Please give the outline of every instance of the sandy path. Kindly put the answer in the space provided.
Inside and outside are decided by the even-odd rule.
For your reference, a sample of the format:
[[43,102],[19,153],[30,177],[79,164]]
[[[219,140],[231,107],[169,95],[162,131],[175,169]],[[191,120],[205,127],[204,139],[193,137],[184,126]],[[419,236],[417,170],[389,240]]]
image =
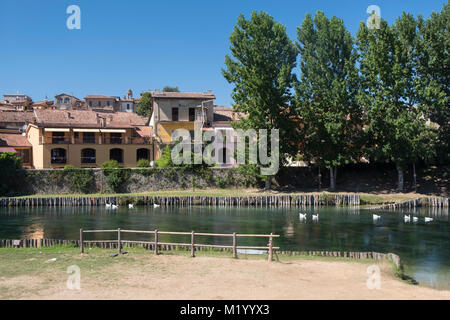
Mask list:
[[368,290],[366,283],[369,276],[366,271],[370,264],[341,261],[307,260],[289,260],[279,263],[270,263],[260,260],[235,260],[227,258],[198,257],[194,259],[184,256],[161,255],[148,258],[140,257],[130,266],[116,265],[106,268],[99,275],[81,271],[81,291],[73,291],[66,288],[66,275],[43,274],[39,279],[20,277],[0,280],[0,286],[9,287],[13,290],[15,286],[20,286],[24,293],[20,298],[29,299],[228,299],[232,300],[241,299],[355,299],[450,299],[450,291],[438,291],[431,289],[407,284],[398,280],[393,277],[391,267],[386,263],[378,264],[381,270],[381,289]]

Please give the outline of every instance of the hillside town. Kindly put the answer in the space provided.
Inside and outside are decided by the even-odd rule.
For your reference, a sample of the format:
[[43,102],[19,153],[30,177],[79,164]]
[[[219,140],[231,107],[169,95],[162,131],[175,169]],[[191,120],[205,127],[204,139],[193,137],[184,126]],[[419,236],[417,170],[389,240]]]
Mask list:
[[148,160],[152,165],[159,157],[165,146],[171,142],[173,130],[183,128],[193,133],[195,124],[200,124],[202,130],[227,130],[231,128],[231,122],[238,120],[230,107],[220,107],[214,104],[215,95],[210,91],[198,93],[188,92],[176,92],[150,91],[152,105],[149,117],[139,116],[136,112],[140,97],[134,97],[131,88],[124,97],[99,95],[88,95],[83,99],[65,93],[57,94],[54,101],[48,100],[33,102],[32,98],[24,94],[4,94],[0,106],[0,152],[13,152],[21,159],[24,167],[30,169],[60,168],[69,165],[79,168],[95,168],[110,160],[115,160],[124,168],[136,167],[138,161],[142,159]]

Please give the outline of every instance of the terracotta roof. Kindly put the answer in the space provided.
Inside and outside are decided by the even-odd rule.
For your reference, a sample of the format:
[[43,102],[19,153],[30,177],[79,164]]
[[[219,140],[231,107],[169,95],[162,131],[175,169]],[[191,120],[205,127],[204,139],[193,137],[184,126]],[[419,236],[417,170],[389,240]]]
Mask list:
[[239,121],[240,117],[245,117],[245,114],[236,112],[233,111],[233,108],[229,107],[221,107],[215,106],[213,110],[214,112],[214,122],[236,121]]
[[153,98],[164,99],[164,98],[169,99],[216,99],[215,95],[211,92],[200,93],[186,92],[165,92],[155,91],[157,92],[152,92],[151,95]]
[[26,137],[20,134],[12,134],[0,133],[0,146],[19,147],[30,147],[32,146],[30,142],[28,141]]
[[96,112],[88,110],[35,110],[34,112],[36,116],[36,124],[40,127],[48,127],[52,126],[57,127],[66,127],[101,128],[103,127],[102,123],[106,118],[106,128],[133,128],[137,126],[145,126],[148,122],[148,118],[142,117],[134,113],[123,112],[109,113]]
[[138,136],[143,137],[152,137],[153,135],[152,127],[150,126],[140,126],[136,128],[136,132]]
[[0,122],[19,123],[28,123],[32,122],[34,115],[32,111],[26,111],[0,110]]
[[88,95],[84,98],[87,99],[114,99],[114,97],[102,95]]
[[56,95],[55,94],[55,98],[59,97],[60,96],[66,96],[71,97],[77,100],[81,101],[80,99],[72,95],[67,94],[63,93],[60,94]]

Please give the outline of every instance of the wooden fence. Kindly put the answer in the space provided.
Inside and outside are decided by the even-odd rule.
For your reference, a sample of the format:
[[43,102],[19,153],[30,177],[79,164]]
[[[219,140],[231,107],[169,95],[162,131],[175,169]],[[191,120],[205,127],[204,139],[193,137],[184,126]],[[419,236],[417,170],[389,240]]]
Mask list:
[[[84,253],[84,243],[88,244],[92,242],[116,242],[119,255],[122,251],[122,243],[133,244],[153,244],[154,251],[155,255],[158,255],[159,246],[177,246],[190,247],[191,251],[191,256],[195,257],[196,248],[206,247],[213,248],[217,248],[232,249],[233,257],[237,259],[237,249],[243,249],[268,250],[268,261],[273,261],[273,256],[274,250],[281,249],[278,247],[274,247],[273,244],[274,239],[281,236],[272,234],[268,235],[254,234],[239,234],[235,233],[229,234],[207,233],[196,233],[195,231],[187,232],[173,232],[154,230],[155,231],[132,230],[123,230],[119,228],[115,230],[86,230],[80,229],[80,244],[81,252]],[[195,243],[195,237],[203,237],[201,236],[216,237],[225,237],[232,238],[232,245],[221,245],[203,244]],[[237,238],[244,238],[242,237],[265,238],[269,238],[268,246],[237,246]],[[190,236],[190,243],[175,243],[159,242],[159,235],[179,235]],[[117,240],[84,240],[84,233],[117,233]],[[140,241],[122,240],[122,233],[145,234],[153,235],[153,241]]]

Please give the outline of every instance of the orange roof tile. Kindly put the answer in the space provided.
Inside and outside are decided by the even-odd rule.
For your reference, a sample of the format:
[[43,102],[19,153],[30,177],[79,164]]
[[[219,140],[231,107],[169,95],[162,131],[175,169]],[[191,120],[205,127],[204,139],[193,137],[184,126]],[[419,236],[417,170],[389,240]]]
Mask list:
[[32,146],[30,142],[28,141],[26,137],[20,134],[12,134],[0,133],[0,146],[19,147],[30,147]]

